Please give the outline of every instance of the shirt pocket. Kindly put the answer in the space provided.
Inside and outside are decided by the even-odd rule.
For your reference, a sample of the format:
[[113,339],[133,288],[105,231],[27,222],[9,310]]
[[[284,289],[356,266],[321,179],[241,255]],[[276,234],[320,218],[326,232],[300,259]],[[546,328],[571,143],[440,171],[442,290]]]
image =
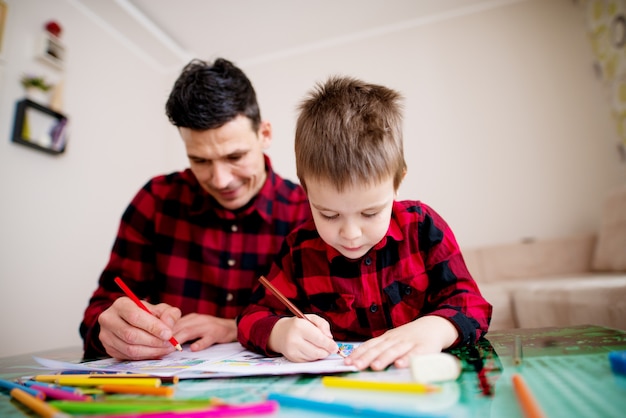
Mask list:
[[426,293],[424,290],[428,282],[428,276],[425,274],[409,277],[397,280],[386,286],[383,290],[389,303],[391,312],[398,310],[402,311],[402,316],[406,319],[415,319],[427,309],[426,304]]

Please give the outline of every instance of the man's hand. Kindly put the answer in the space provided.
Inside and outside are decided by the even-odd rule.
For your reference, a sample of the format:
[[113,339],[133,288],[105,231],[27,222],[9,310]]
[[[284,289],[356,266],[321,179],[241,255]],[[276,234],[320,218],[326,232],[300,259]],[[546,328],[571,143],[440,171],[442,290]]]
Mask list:
[[172,329],[182,315],[179,309],[165,304],[152,305],[147,302],[143,302],[152,314],[146,312],[140,308],[128,297],[120,297],[106,310],[99,316],[98,320],[100,327],[99,337],[107,353],[112,357],[124,360],[138,360],[160,358],[176,349],[168,341],[173,335]]
[[228,319],[202,314],[193,313],[184,316],[177,321],[173,328],[176,337],[180,343],[194,341],[190,346],[191,351],[199,351],[218,343],[226,343],[236,341],[237,335],[237,329],[235,319]]

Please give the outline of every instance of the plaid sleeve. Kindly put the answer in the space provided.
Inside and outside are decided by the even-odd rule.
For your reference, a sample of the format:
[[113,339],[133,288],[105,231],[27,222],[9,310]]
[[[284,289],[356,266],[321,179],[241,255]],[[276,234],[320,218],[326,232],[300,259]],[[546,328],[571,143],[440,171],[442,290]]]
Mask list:
[[454,345],[473,344],[487,332],[491,318],[492,306],[483,298],[477,285],[467,268],[453,232],[440,215],[427,205],[421,203],[418,207],[421,215],[417,226],[420,252],[424,259],[429,282],[424,310],[425,314],[440,316],[450,320],[455,326],[459,334],[459,338]]

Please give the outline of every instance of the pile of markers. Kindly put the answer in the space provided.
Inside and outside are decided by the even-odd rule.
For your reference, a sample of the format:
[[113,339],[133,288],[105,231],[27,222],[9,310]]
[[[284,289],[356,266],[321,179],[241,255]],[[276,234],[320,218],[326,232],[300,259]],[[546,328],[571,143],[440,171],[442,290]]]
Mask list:
[[278,408],[278,402],[270,400],[256,403],[229,404],[217,399],[176,399],[174,396],[178,377],[157,377],[141,374],[99,374],[65,374],[39,375],[28,378],[23,378],[12,381],[0,379],[0,388],[8,392],[13,399],[43,418],[66,418],[75,415],[88,415],[94,418],[98,417],[127,418],[131,417],[154,418],[177,418],[224,417],[246,415],[260,415],[274,413]]

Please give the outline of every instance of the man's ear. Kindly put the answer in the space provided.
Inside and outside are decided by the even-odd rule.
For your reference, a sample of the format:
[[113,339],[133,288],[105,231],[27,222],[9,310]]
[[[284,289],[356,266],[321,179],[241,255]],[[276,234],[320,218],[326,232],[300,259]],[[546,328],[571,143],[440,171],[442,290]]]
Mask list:
[[265,149],[269,148],[272,140],[272,127],[270,121],[261,121],[258,132],[259,138],[262,144],[262,148]]

